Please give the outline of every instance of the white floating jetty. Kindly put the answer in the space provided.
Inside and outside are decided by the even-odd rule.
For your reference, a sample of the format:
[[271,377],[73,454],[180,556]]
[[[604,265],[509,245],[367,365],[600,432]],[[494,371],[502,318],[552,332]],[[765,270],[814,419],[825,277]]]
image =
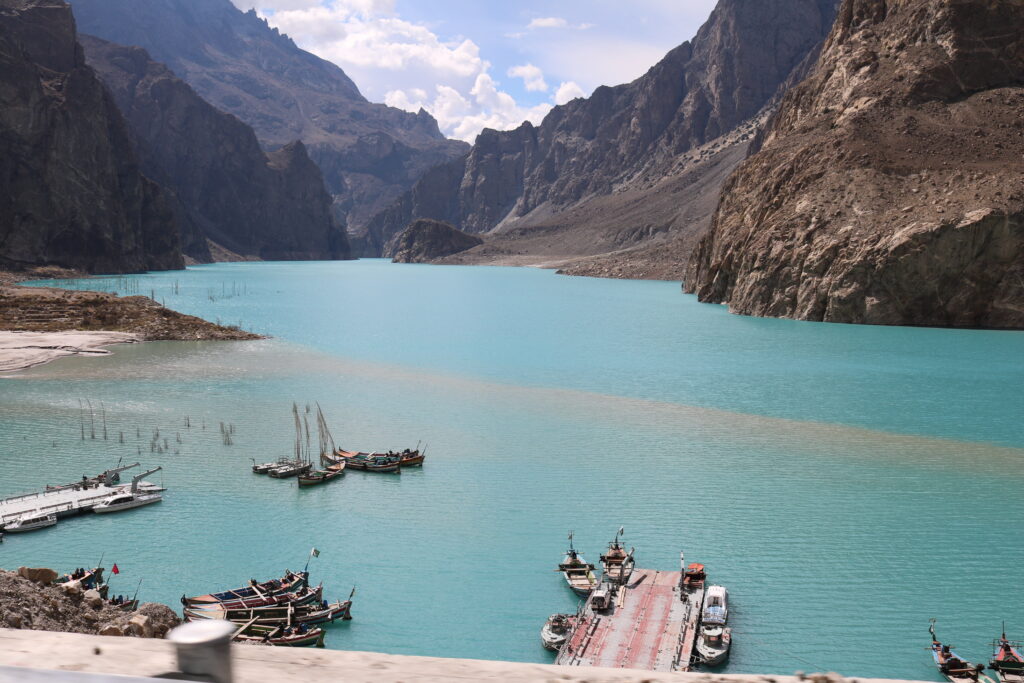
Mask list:
[[27,514],[55,514],[58,519],[65,517],[91,512],[96,504],[113,495],[132,491],[145,492],[164,491],[162,487],[143,480],[142,478],[160,470],[159,467],[136,476],[128,483],[120,484],[119,473],[140,466],[139,462],[131,465],[113,468],[95,477],[83,479],[82,481],[56,486],[48,486],[42,491],[19,495],[0,500],[0,529],[5,525]]

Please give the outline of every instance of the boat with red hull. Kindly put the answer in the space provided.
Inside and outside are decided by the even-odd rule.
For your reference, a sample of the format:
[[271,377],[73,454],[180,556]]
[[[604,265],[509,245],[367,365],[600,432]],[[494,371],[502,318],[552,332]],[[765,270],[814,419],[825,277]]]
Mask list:
[[1021,643],[1007,640],[1004,630],[1000,638],[993,643],[994,651],[993,657],[989,664],[989,668],[995,673],[1000,683],[1024,683],[1024,658],[1017,648],[1021,647]]
[[209,594],[191,597],[182,597],[180,602],[187,607],[217,604],[226,601],[257,597],[275,596],[281,594],[295,592],[308,587],[308,572],[293,573],[288,570],[281,579],[274,579],[261,583],[251,580],[248,586]]

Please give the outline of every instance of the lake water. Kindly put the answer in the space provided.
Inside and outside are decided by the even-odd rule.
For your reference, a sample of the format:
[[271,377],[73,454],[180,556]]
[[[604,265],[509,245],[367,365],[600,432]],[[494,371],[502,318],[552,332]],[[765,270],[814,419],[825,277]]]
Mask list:
[[[73,518],[43,532],[9,537],[0,547],[0,566],[81,566],[118,563],[115,592],[133,592],[141,578],[140,598],[165,602],[302,567],[312,545],[322,551],[309,568],[333,600],[357,585],[352,622],[330,626],[327,647],[441,656],[549,662],[538,632],[549,613],[574,610],[576,601],[555,572],[569,529],[592,562],[621,524],[641,566],[677,570],[680,549],[731,590],[734,648],[726,671],[778,673],[831,669],[847,675],[937,679],[927,649],[929,616],[965,656],[984,661],[1004,619],[1010,636],[1024,637],[1024,470],[1024,337],[1022,333],[848,326],[743,318],[681,294],[678,284],[570,278],[535,269],[401,265],[365,259],[357,262],[214,264],[177,272],[83,281],[72,286],[152,294],[172,308],[274,336],[259,342],[155,343],[115,347],[111,357],[65,359],[0,380],[0,494],[10,494],[95,473],[123,458],[165,468],[154,476],[169,488],[161,505],[116,515]],[[353,472],[328,486],[299,491],[294,482],[254,476],[248,465],[292,453],[291,403],[322,405],[338,445],[370,451],[429,445],[426,467],[394,476]],[[106,413],[108,440],[80,438],[79,399]],[[220,422],[234,424],[233,446],[222,444]],[[168,452],[149,451],[157,427]]]

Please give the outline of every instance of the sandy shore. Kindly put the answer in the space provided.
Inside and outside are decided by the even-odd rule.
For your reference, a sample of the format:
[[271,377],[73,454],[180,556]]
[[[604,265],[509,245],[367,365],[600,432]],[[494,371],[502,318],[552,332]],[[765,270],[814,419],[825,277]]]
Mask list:
[[54,332],[22,332],[0,331],[0,372],[10,372],[46,363],[58,358],[71,355],[105,355],[111,353],[103,347],[114,344],[138,342],[139,338],[135,335],[127,333],[98,331],[94,332],[76,331]]

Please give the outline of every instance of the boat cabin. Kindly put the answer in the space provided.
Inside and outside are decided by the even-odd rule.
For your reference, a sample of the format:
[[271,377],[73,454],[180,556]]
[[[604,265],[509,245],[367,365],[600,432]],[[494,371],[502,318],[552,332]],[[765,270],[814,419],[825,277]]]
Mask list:
[[606,586],[602,586],[592,592],[591,605],[595,611],[602,611],[610,608],[612,596],[609,590]]

